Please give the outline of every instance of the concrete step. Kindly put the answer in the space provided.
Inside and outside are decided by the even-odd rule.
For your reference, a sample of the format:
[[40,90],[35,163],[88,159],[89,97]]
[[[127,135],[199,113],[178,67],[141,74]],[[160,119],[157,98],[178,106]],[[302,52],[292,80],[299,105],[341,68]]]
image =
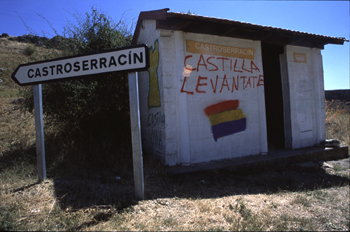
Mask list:
[[344,146],[338,147],[314,147],[295,150],[280,150],[268,153],[267,155],[260,155],[241,157],[225,160],[215,161],[184,166],[179,165],[166,168],[166,172],[171,175],[204,171],[208,170],[225,169],[232,171],[250,170],[254,169],[263,170],[270,168],[282,167],[300,163],[309,162],[317,163],[320,161],[326,161],[344,159],[349,157],[349,152],[348,147]]

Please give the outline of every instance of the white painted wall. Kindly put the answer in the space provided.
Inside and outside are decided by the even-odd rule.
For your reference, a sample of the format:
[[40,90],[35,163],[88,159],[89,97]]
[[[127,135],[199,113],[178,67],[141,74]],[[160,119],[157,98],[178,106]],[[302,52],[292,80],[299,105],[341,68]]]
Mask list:
[[[159,99],[164,99],[162,88],[163,82],[161,76],[163,76],[162,69],[161,56],[159,53],[159,60],[155,59],[156,64],[152,63],[154,69],[151,71],[139,72],[139,86],[140,106],[141,126],[142,144],[144,152],[157,156],[163,163],[165,160],[165,119],[164,108],[161,103],[156,101],[158,96]],[[160,33],[156,29],[156,25],[154,20],[144,20],[142,23],[143,25],[139,35],[138,43],[143,44],[147,44],[150,49],[150,58],[154,55],[158,54],[157,43],[159,49],[159,43]],[[153,81],[150,81],[151,77]]]
[[[184,41],[188,40],[201,42],[245,48],[251,48],[255,50],[255,56],[253,62],[260,71],[254,70],[251,73],[242,69],[243,59],[218,56],[214,56],[209,60],[211,64],[205,62],[207,66],[201,65],[212,55],[203,55],[204,60],[200,58],[200,54],[185,52],[185,56],[191,56],[186,61],[186,65],[191,66],[198,69],[192,72],[184,68],[186,79],[183,91],[194,92],[190,94],[181,91],[179,95],[186,95],[187,101],[187,109],[189,125],[189,138],[191,159],[191,163],[205,162],[215,160],[251,155],[266,154],[267,150],[265,105],[264,98],[264,85],[258,86],[258,81],[259,75],[263,75],[260,41],[254,41],[207,35],[200,34],[186,33],[184,36]],[[239,108],[243,111],[246,118],[246,130],[219,138],[215,141],[208,116],[204,113],[204,109],[209,106],[227,100],[239,100]],[[239,80],[238,88],[232,88],[233,80],[233,76],[237,84],[237,75]],[[251,60],[246,59],[244,68],[249,70]],[[212,64],[217,66],[219,70],[213,71],[209,71],[216,69]],[[237,60],[236,71],[234,69],[234,64]],[[253,76],[257,78],[251,78],[249,85],[248,78]],[[218,76],[218,80],[216,83],[216,76]],[[240,78],[245,75],[247,78]],[[226,74],[226,80],[223,79]]]
[[[325,127],[325,101],[323,76],[322,57],[319,49],[314,49],[295,46],[286,46],[286,54],[287,60],[290,95],[291,118],[292,148],[296,149],[315,145],[326,138]],[[306,55],[306,63],[299,63],[294,61],[294,53],[301,53]]]
[[[137,43],[146,43],[151,49],[151,61],[154,54],[158,54],[159,58],[153,65],[153,70],[139,73],[141,123],[142,129],[142,139],[144,151],[156,155],[166,165],[172,166],[178,164],[187,165],[191,164],[251,155],[267,154],[267,144],[266,121],[261,48],[260,41],[247,40],[166,30],[156,30],[155,20],[144,20]],[[286,46],[285,63],[287,69],[284,75],[288,75],[289,85],[292,144],[293,149],[314,145],[325,138],[323,77],[322,58],[319,50],[293,46]],[[215,137],[210,119],[204,111],[206,107],[229,100],[239,100],[238,109],[242,110],[246,119],[246,128],[236,133],[230,132],[219,138]],[[187,40],[202,42],[220,45],[254,49],[254,60],[192,53],[188,52],[186,45]],[[308,63],[294,63],[293,52],[305,53]],[[158,42],[158,52],[154,51]],[[233,87],[233,79],[236,85]]]
[[[185,165],[213,160],[217,160],[249,155],[266,154],[267,148],[263,77],[258,75],[263,75],[261,56],[260,42],[214,36],[155,29],[155,22],[151,20],[146,20],[140,32],[139,43],[144,43],[154,47],[154,41],[159,40],[159,63],[157,71],[159,87],[160,105],[156,107],[150,107],[148,100],[150,92],[150,72],[143,72],[139,74],[142,135],[144,151],[157,155],[163,163],[170,166],[178,164]],[[191,59],[186,59],[187,65],[197,66],[201,55],[187,52],[186,47],[186,40],[190,40],[216,44],[246,48],[251,48],[255,50],[254,64],[259,71],[255,70],[251,73],[242,69],[243,59],[235,58],[229,58],[228,62],[220,56],[215,56],[209,60],[219,68],[215,71],[209,71],[210,64],[200,66],[197,71],[190,71],[185,68],[185,57],[191,55]],[[221,137],[215,140],[213,135],[211,122],[203,110],[207,107],[228,100],[239,100],[239,109],[243,110],[246,120],[246,128],[242,131]],[[244,69],[250,69],[251,60],[245,60]],[[239,83],[232,91],[233,78]],[[200,85],[197,87],[199,76],[207,78],[200,81]],[[212,55],[202,55],[205,60]],[[233,65],[237,61],[236,70],[233,70]],[[160,124],[155,117],[161,117]],[[211,82],[215,84],[216,88],[213,89]]]

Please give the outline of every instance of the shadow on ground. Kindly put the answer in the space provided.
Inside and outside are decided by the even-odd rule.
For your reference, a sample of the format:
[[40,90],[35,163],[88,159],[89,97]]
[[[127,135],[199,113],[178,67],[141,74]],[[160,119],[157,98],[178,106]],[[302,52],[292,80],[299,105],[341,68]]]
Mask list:
[[[166,168],[152,157],[144,155],[145,199],[180,197],[178,198],[212,198],[235,195],[248,194],[264,194],[275,193],[279,191],[303,191],[349,185],[350,181],[348,177],[344,177],[327,173],[323,168],[307,170],[301,170],[292,165],[261,170],[253,170],[231,171],[223,169],[184,174],[170,175],[166,173]],[[124,165],[116,164],[114,169],[95,169],[87,168],[77,162],[73,164],[62,161],[63,165],[52,165],[53,157],[47,157],[47,175],[54,180],[55,193],[62,209],[75,210],[93,207],[110,207],[121,210],[138,203],[134,196],[132,161],[130,153],[130,160],[124,161]],[[0,163],[5,165],[0,165],[1,169],[14,167],[23,161],[36,164],[35,146],[25,149],[11,149],[0,157]],[[349,171],[349,158],[342,162],[338,163],[338,168]],[[114,165],[108,164],[109,167]]]
[[[348,186],[350,182],[349,175],[344,173],[349,173],[349,158],[333,162],[334,166],[331,173],[323,167],[303,170],[292,165],[283,167],[276,167],[263,170],[252,170],[230,171],[225,169],[205,171],[193,173],[170,175],[166,173],[167,168],[154,159],[146,155],[144,159],[145,199],[170,198],[189,198],[196,199],[215,198],[227,196],[250,194],[271,194],[283,191],[295,192],[343,186]],[[87,221],[71,229],[78,230],[95,225],[101,222],[108,221],[114,213],[130,209],[138,203],[135,194],[133,179],[132,160],[130,153],[130,159],[123,164],[116,164],[114,169],[92,169],[78,163],[68,163],[63,160],[60,164],[54,165],[49,157],[47,164],[47,172],[48,178],[53,180],[55,196],[62,210],[69,212],[80,210],[104,209],[93,216],[93,220]],[[31,148],[23,151],[13,150],[5,154],[0,158],[0,162],[7,163],[10,167],[12,162],[17,163],[25,159],[30,163],[36,163],[35,150]],[[33,186],[29,185],[16,188],[14,192]]]
[[[151,157],[145,155],[144,159],[145,199],[168,198],[176,197],[183,198],[213,198],[245,194],[270,194],[282,191],[290,191],[294,192],[327,188],[349,185],[349,175],[341,175],[330,174],[323,168],[301,170],[292,165],[261,170],[253,170],[231,171],[223,169],[197,172],[193,173],[170,175],[166,173],[166,167]],[[69,163],[62,161],[65,165],[52,165],[51,158],[47,159],[47,172],[48,178],[53,179],[54,183],[55,194],[63,210],[72,211],[82,209],[98,207],[112,208],[116,210],[122,210],[138,203],[134,196],[135,194],[133,179],[132,160],[130,153],[130,160],[124,161],[124,165],[116,164],[114,169],[90,169],[76,163]],[[35,147],[24,150],[12,150],[0,157],[0,163],[7,164],[7,168],[24,161],[32,163],[36,163]],[[349,173],[349,158],[337,162],[337,168]],[[26,188],[28,186],[20,187],[18,189]],[[2,164],[1,168],[5,168]]]
[[[165,169],[161,164],[152,159],[145,157],[145,165],[144,169],[145,175],[145,198],[148,199],[179,197],[177,198],[213,198],[236,195],[249,194],[270,194],[282,191],[290,191],[294,192],[328,188],[349,185],[350,181],[348,177],[344,177],[327,173],[324,168],[301,170],[294,166],[286,167],[282,167],[266,170],[247,170],[238,172],[234,171],[221,170],[203,171],[195,173],[172,175],[166,174]],[[102,171],[96,171],[79,175],[68,175],[59,177],[54,179],[55,187],[55,193],[63,209],[77,210],[92,207],[112,207],[117,210],[122,210],[138,203],[134,196],[134,190],[132,169],[119,176],[112,172]],[[344,161],[345,166],[349,164],[349,158]],[[348,166],[342,169],[349,170]]]

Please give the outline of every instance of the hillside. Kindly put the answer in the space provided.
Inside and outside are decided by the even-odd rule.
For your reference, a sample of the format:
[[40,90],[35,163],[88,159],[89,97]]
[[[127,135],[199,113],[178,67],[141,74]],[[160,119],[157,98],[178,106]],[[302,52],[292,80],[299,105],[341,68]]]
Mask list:
[[326,100],[338,100],[343,101],[350,102],[350,89],[341,89],[339,90],[326,90],[325,92],[325,96]]
[[[48,45],[53,43],[56,39],[47,40],[42,37],[23,36],[15,37],[8,36],[4,32],[0,37],[0,68],[4,69],[0,75],[2,82],[0,86],[0,96],[8,94],[12,97],[18,89],[17,84],[15,84],[11,78],[11,75],[17,66],[21,64],[38,61],[44,59],[51,59],[59,56],[60,52],[55,49],[49,48],[43,45],[45,40]],[[52,43],[48,42],[52,41]]]

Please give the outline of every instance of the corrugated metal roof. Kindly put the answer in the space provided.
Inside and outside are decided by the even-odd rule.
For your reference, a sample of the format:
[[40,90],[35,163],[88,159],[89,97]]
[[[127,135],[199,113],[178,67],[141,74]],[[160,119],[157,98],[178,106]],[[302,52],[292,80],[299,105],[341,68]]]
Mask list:
[[201,18],[203,20],[209,19],[212,20],[219,20],[223,22],[225,21],[230,22],[238,23],[243,24],[250,26],[255,26],[265,28],[271,28],[276,30],[287,31],[304,34],[319,36],[327,38],[331,38],[338,39],[345,41],[348,41],[344,38],[340,37],[336,37],[328,36],[317,34],[307,32],[299,31],[288,29],[277,27],[261,25],[247,22],[234,20],[223,18],[223,19],[219,17],[218,18],[214,17],[198,15],[194,14],[189,14],[178,12],[168,12],[168,14],[179,15],[180,15],[183,17],[189,15],[189,16],[193,16],[199,19]]
[[258,40],[267,43],[283,45],[292,45],[323,49],[325,44],[343,44],[347,40],[344,38],[328,36],[293,30],[276,27],[259,25],[251,23],[233,20],[217,18],[191,14],[170,12],[168,8],[159,10],[143,12],[140,13],[137,25],[134,34],[133,43],[136,44],[138,38],[141,20],[152,19],[156,20],[156,25],[157,29],[176,30],[187,32],[206,34],[221,36],[254,40]]

